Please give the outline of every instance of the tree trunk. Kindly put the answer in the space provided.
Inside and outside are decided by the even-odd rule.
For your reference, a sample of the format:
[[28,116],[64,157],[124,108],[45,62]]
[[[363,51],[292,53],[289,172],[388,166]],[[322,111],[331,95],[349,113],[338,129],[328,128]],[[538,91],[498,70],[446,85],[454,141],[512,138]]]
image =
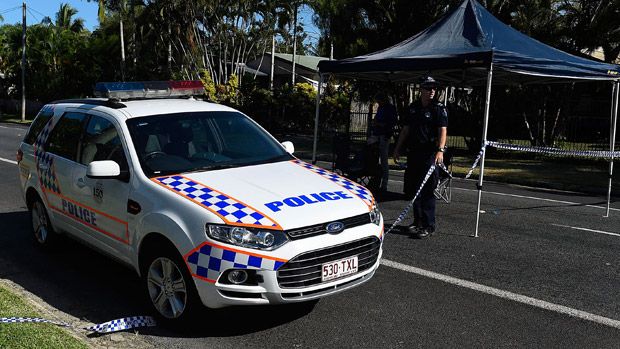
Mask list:
[[528,134],[530,141],[531,145],[533,146],[537,145],[535,143],[535,138],[532,131],[531,127],[528,121],[527,116],[525,112],[522,112],[522,114],[526,128],[528,132]]

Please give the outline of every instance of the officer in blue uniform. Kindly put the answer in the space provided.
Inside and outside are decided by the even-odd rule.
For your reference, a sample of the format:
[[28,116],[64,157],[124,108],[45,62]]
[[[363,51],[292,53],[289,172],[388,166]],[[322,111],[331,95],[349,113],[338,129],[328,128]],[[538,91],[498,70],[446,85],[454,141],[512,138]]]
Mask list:
[[[442,163],[447,137],[448,115],[445,106],[435,100],[438,84],[431,76],[424,78],[420,84],[421,94],[419,101],[414,102],[409,108],[409,114],[405,122],[394,151],[394,160],[398,162],[401,149],[405,146],[408,148],[404,190],[406,197],[412,199],[422,182],[431,165]],[[430,177],[413,206],[414,216],[414,222],[409,227],[409,231],[419,238],[425,238],[435,233],[436,226],[435,217],[435,203],[434,190],[438,182],[437,169]]]

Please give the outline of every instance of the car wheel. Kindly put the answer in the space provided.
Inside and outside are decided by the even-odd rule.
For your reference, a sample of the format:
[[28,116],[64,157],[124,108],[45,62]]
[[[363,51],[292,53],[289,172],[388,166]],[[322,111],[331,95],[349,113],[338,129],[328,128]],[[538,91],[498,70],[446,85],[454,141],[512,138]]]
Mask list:
[[152,305],[157,313],[165,322],[176,323],[182,323],[190,319],[197,309],[201,306],[194,283],[187,269],[180,256],[177,253],[169,252],[161,254],[154,254],[148,260],[144,274],[147,292]]
[[37,198],[34,202],[30,209],[32,228],[34,238],[38,245],[47,247],[52,245],[55,239],[55,233],[52,227],[46,210],[44,205],[41,200]]

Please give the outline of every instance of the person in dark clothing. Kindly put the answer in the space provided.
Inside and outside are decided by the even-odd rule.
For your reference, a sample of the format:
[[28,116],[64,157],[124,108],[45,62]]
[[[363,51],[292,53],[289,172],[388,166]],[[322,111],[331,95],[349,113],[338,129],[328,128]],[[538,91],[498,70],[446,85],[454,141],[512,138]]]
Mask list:
[[372,123],[371,136],[375,137],[379,144],[379,159],[382,171],[381,175],[381,179],[379,187],[381,193],[386,192],[389,178],[388,155],[390,140],[392,136],[393,129],[397,122],[397,112],[395,107],[390,102],[386,94],[381,92],[376,95],[375,99],[378,103],[378,107],[376,115]]
[[[442,163],[447,137],[448,115],[445,106],[435,100],[438,83],[431,77],[425,77],[420,85],[421,91],[420,100],[409,106],[409,114],[401,132],[394,151],[394,160],[398,163],[401,149],[408,148],[404,190],[406,197],[412,199],[415,195],[431,165]],[[435,203],[434,190],[437,185],[438,173],[434,171],[413,205],[414,217],[414,223],[408,229],[419,238],[425,238],[435,233],[436,226],[435,217]]]

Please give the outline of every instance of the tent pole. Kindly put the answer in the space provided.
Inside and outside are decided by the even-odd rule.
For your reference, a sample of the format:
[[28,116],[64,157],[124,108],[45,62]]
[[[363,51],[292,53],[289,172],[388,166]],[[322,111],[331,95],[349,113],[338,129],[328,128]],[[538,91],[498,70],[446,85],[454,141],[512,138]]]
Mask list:
[[[488,126],[490,105],[492,84],[493,68],[493,64],[491,63],[488,73],[487,82],[487,86],[485,106],[484,117],[482,141],[482,146],[486,146]],[[478,237],[479,226],[480,212],[482,189],[483,182],[485,161],[486,153],[486,148],[484,148],[482,155],[480,173],[478,184],[477,186],[478,190],[477,213],[476,222],[475,233],[474,237]]]
[[321,94],[321,90],[323,82],[323,74],[319,74],[319,81],[317,94],[316,99],[315,115],[314,136],[313,145],[312,160],[312,164],[316,164],[317,161],[316,156],[317,150],[318,134],[319,118],[320,104]]
[[[618,104],[620,85],[619,81],[615,81],[612,89],[613,93],[612,100],[612,119],[610,125],[610,151],[613,153],[615,149],[616,134],[617,124]],[[611,192],[613,175],[613,171],[614,159],[613,154],[610,159],[609,166],[609,177],[607,199],[607,204],[606,213],[605,217],[609,217],[611,196]]]

